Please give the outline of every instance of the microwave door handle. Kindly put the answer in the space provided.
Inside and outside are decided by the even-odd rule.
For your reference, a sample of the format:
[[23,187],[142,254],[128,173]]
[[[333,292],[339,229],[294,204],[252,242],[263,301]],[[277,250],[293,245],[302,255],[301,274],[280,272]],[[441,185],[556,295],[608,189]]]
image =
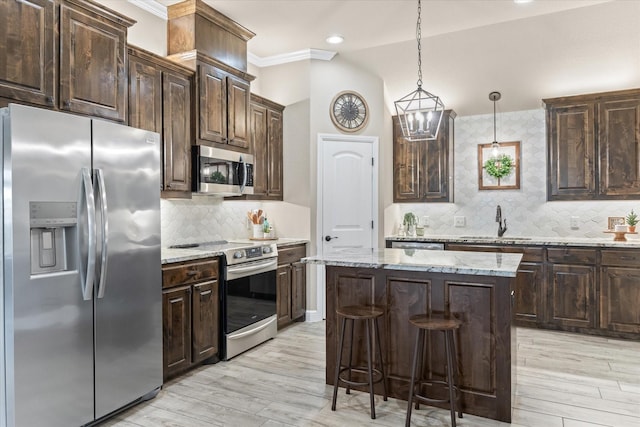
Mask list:
[[240,189],[240,193],[242,194],[243,193],[247,183],[248,171],[248,164],[244,162],[241,159],[239,167],[243,169],[243,176],[242,183]]
[[[81,289],[84,301],[93,299],[93,291],[96,256],[96,236],[95,213],[95,205],[93,187],[90,174],[88,168],[82,168],[81,171],[82,180],[79,197],[80,201],[84,197],[86,205],[87,218],[86,223],[88,231],[87,236],[87,251],[86,270],[80,269]],[[82,237],[82,233],[78,232],[78,249],[80,253],[80,240]],[[81,205],[78,202],[78,207]]]

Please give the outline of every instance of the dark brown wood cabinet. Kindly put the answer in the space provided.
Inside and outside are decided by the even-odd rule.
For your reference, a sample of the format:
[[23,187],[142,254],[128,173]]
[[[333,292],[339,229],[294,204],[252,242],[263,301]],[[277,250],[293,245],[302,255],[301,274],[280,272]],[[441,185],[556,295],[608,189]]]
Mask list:
[[163,197],[178,198],[191,198],[191,161],[190,157],[191,145],[191,96],[193,71],[139,48],[129,47],[128,87],[129,95],[128,121],[131,126],[160,133],[162,140],[163,180],[161,189]]
[[283,114],[284,106],[275,103],[252,93],[251,97],[250,116],[251,144],[254,157],[254,194],[246,197],[251,199],[274,200],[283,200]]
[[[551,246],[536,246],[494,245],[466,242],[446,242],[446,250],[490,252],[515,252],[524,254],[513,284],[513,325],[526,326],[567,331],[629,339],[640,339],[640,251],[635,249]],[[387,239],[387,247],[391,247],[391,241]]]
[[397,116],[393,116],[393,174],[394,202],[453,202],[454,193],[453,188],[453,168],[454,120],[456,116],[455,112],[451,110],[445,110],[437,140],[430,141],[410,142],[403,137]]
[[544,262],[544,247],[529,247],[506,245],[502,246],[490,245],[478,245],[447,243],[446,250],[506,253],[522,253],[523,257],[518,269],[517,276],[512,283],[513,289],[513,304],[512,311],[514,324],[520,326],[535,326],[544,322],[546,291],[544,273],[545,269]]
[[162,266],[163,306],[163,376],[165,380],[205,360],[215,360],[219,350],[219,329],[220,325],[219,310],[219,262],[217,258],[167,264]]
[[219,347],[219,329],[211,326],[219,324],[219,288],[217,279],[193,285],[192,300],[192,309],[193,363],[197,363],[217,354]]
[[191,364],[192,357],[191,356],[192,349],[191,342],[191,286],[179,286],[163,291],[163,374],[164,378],[168,377],[174,372],[179,372],[188,368]]
[[547,305],[546,310],[547,314],[546,323],[552,325],[563,327],[594,328],[597,326],[596,281],[596,265],[597,253],[594,249],[558,248],[549,248],[546,253],[549,263],[547,285]]
[[85,0],[22,0],[0,2],[0,55],[4,60],[0,65],[0,107],[12,102],[28,104],[103,118],[121,122],[125,122],[127,99],[126,46],[127,29],[136,22],[97,3]]
[[227,124],[227,144],[243,150],[248,150],[250,145],[250,129],[249,122],[250,100],[250,87],[249,82],[242,80],[241,78],[230,75],[227,78],[227,103],[226,103],[228,119]]
[[179,54],[169,56],[170,59],[187,67],[196,73],[196,82],[194,107],[196,134],[195,143],[245,152],[250,152],[250,83],[254,77],[198,52],[193,51],[186,55]]
[[603,250],[600,273],[600,328],[615,332],[640,334],[640,255],[637,250]]
[[0,1],[0,58],[4,58],[0,65],[0,97],[7,100],[0,102],[0,106],[6,105],[9,100],[48,107],[54,107],[57,91],[57,67],[58,49],[56,33],[56,5],[53,0],[24,0],[20,1]]
[[277,318],[278,328],[288,325],[292,322],[291,311],[291,283],[292,273],[290,264],[286,264],[284,265],[279,265],[277,271]]
[[304,318],[306,311],[306,265],[300,262],[300,259],[306,256],[306,245],[302,244],[278,249],[277,291],[277,307],[278,329],[286,326],[299,319]]
[[60,95],[59,108],[66,111],[124,122],[127,102],[126,47],[127,29],[136,22],[94,3],[81,0],[61,0],[60,9]]
[[640,151],[637,147],[640,143],[640,89],[629,90],[549,99],[545,99],[547,128],[548,200],[632,199],[640,198],[640,171],[637,166],[640,162]]
[[599,127],[598,134],[599,186],[599,194],[607,198],[640,198],[640,170],[638,166],[640,162],[640,91],[633,95],[621,96],[610,99],[602,99],[598,104],[598,123]]
[[[459,370],[458,383],[461,393],[461,404],[464,412],[510,422],[512,391],[515,392],[511,368],[516,364],[515,334],[511,332],[510,277],[478,276],[392,270],[326,266],[326,295],[326,382],[333,385],[340,327],[341,323],[335,314],[338,307],[347,305],[374,304],[385,309],[379,323],[382,356],[390,396],[405,400],[411,375],[412,350],[415,339],[415,329],[409,323],[410,316],[426,313],[447,313],[463,321],[460,329],[456,332]],[[428,334],[425,350],[423,377],[442,380],[446,371],[444,344],[441,334]],[[359,366],[366,366],[365,326],[357,323],[354,328],[354,363]],[[444,390],[434,390],[433,397],[444,397]],[[376,394],[382,394],[382,384],[374,384]],[[346,333],[345,348],[349,348],[350,335]],[[345,350],[343,354],[345,364],[349,356]]]

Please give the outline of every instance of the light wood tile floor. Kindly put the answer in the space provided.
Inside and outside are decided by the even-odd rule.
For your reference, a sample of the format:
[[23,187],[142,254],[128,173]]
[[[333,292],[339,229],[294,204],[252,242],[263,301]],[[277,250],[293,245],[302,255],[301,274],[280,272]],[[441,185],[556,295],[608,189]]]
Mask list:
[[[325,322],[296,324],[280,332],[276,338],[230,361],[198,368],[168,383],[155,399],[137,406],[104,423],[104,427],[117,427],[282,426],[403,426],[407,402],[392,399],[376,398],[376,420],[370,420],[368,394],[357,392],[346,396],[340,389],[336,412],[330,411],[332,388],[324,384],[325,354]],[[566,333],[519,328],[517,332],[518,352],[516,401],[512,426],[525,427],[640,427],[640,342],[624,341]],[[449,411],[422,406],[420,411],[413,411],[412,426],[449,426]],[[493,427],[510,425],[465,414],[459,426]]]

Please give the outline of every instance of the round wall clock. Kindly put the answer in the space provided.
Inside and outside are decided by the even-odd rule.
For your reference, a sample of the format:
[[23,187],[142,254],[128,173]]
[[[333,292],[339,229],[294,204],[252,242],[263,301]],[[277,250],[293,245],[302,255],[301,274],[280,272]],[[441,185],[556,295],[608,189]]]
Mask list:
[[348,132],[354,132],[360,130],[367,124],[369,116],[369,111],[367,103],[362,96],[355,92],[351,91],[344,91],[337,94],[333,99],[330,106],[330,116],[335,126],[341,130]]

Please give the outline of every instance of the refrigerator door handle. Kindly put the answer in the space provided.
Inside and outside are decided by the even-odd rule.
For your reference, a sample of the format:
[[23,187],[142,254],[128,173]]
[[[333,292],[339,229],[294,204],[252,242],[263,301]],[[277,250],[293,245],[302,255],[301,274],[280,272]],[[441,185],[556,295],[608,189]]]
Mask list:
[[[82,181],[80,198],[84,197],[86,203],[87,217],[87,226],[88,230],[87,237],[87,241],[88,251],[86,263],[86,271],[83,271],[80,267],[81,287],[84,301],[93,299],[93,291],[96,256],[96,239],[95,216],[95,205],[93,189],[90,172],[88,168],[81,168]],[[81,236],[80,232],[77,236]]]
[[104,175],[102,169],[95,169],[98,189],[98,195],[100,203],[101,217],[102,230],[101,234],[102,238],[100,273],[98,284],[98,298],[103,298],[105,293],[106,286],[107,268],[108,236],[107,199],[104,179]]

